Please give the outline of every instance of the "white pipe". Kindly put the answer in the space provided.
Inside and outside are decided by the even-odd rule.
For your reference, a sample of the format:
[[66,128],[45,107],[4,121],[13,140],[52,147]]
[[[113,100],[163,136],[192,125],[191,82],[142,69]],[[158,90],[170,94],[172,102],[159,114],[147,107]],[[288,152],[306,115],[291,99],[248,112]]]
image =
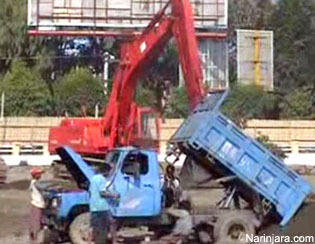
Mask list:
[[[28,15],[26,16],[28,16],[27,20],[28,26],[30,26],[32,21],[32,0],[28,0],[28,7],[27,5],[28,11]],[[38,1],[40,0],[36,0]]]

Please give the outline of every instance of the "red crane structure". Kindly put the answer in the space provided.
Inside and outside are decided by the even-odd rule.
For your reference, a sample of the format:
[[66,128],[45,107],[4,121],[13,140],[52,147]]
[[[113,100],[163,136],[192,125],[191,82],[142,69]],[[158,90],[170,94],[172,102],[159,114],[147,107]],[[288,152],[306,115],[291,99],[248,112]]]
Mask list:
[[184,76],[190,109],[192,109],[200,102],[203,97],[203,79],[197,41],[195,32],[192,8],[189,0],[170,0],[162,10],[156,14],[150,23],[144,30],[141,35],[134,36],[132,40],[125,41],[121,47],[121,58],[113,79],[113,86],[109,101],[104,113],[104,117],[100,119],[66,119],[61,122],[60,126],[54,127],[50,130],[49,141],[49,148],[50,152],[54,152],[57,147],[66,145],[71,147],[77,152],[83,155],[87,155],[100,156],[106,154],[108,150],[118,146],[124,146],[133,145],[137,146],[158,148],[159,132],[159,114],[153,108],[142,108],[137,106],[133,98],[138,81],[145,74],[147,69],[158,56],[169,40],[174,37],[178,52],[179,60]]

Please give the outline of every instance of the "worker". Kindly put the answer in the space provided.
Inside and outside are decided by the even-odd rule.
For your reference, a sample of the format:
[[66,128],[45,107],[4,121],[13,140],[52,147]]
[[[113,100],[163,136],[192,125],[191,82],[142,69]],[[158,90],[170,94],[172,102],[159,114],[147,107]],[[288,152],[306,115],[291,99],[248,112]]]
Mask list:
[[109,183],[106,178],[110,175],[114,167],[114,165],[110,163],[103,163],[99,168],[99,173],[95,175],[91,178],[89,189],[90,196],[90,200],[89,204],[91,216],[90,223],[90,227],[89,242],[90,244],[94,241],[95,244],[105,244],[107,240],[107,236],[109,227],[113,220],[109,208],[109,200],[115,200],[119,199],[119,195],[111,190],[110,189]]
[[163,240],[167,241],[169,237],[171,239],[177,236],[178,237],[187,237],[191,232],[193,226],[192,222],[192,218],[190,214],[191,207],[189,198],[186,192],[183,191],[181,187],[179,178],[175,174],[175,168],[173,164],[168,164],[166,168],[164,179],[163,189],[165,197],[165,207],[167,208],[166,212],[177,220],[172,231],[170,235],[163,237]]
[[45,207],[45,202],[41,192],[41,188],[39,185],[39,181],[44,171],[39,168],[32,168],[30,172],[32,177],[32,178],[29,189],[30,191],[31,200],[30,215],[30,239],[32,244],[38,244],[39,242],[38,238],[38,234],[41,229],[41,222],[43,211]]
[[169,163],[166,167],[163,185],[163,190],[165,198],[165,207],[168,208],[177,203],[181,194],[181,191],[180,182],[179,178],[175,176],[175,169],[174,165],[170,164]]

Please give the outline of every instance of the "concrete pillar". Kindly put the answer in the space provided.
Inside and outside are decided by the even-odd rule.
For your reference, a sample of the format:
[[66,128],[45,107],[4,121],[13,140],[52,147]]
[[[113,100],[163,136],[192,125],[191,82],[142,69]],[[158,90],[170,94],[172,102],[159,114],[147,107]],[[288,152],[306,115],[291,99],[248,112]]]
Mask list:
[[20,154],[20,145],[16,143],[13,143],[12,146],[12,155],[17,156]]
[[297,141],[291,141],[290,145],[291,145],[292,154],[293,153],[299,153],[299,142]]

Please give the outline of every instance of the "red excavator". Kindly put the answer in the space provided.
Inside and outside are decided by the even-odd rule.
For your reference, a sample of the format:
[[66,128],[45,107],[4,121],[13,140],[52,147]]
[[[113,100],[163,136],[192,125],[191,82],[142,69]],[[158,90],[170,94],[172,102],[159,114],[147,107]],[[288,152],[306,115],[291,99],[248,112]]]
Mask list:
[[61,122],[60,126],[51,128],[49,138],[49,151],[53,154],[58,147],[68,145],[81,155],[97,157],[101,157],[105,155],[107,151],[115,147],[132,145],[134,146],[149,147],[158,149],[159,134],[159,113],[151,108],[144,108],[138,107],[134,101],[134,95],[138,80],[144,75],[147,69],[158,56],[169,40],[174,37],[177,47],[179,60],[184,76],[189,101],[190,109],[193,109],[201,100],[203,96],[202,81],[203,80],[200,60],[199,58],[197,41],[195,33],[192,9],[189,0],[170,0],[162,10],[156,14],[150,23],[140,36],[136,36],[131,40],[124,42],[121,47],[121,56],[120,63],[115,73],[112,90],[108,104],[104,112],[104,117],[100,119],[66,119]]

